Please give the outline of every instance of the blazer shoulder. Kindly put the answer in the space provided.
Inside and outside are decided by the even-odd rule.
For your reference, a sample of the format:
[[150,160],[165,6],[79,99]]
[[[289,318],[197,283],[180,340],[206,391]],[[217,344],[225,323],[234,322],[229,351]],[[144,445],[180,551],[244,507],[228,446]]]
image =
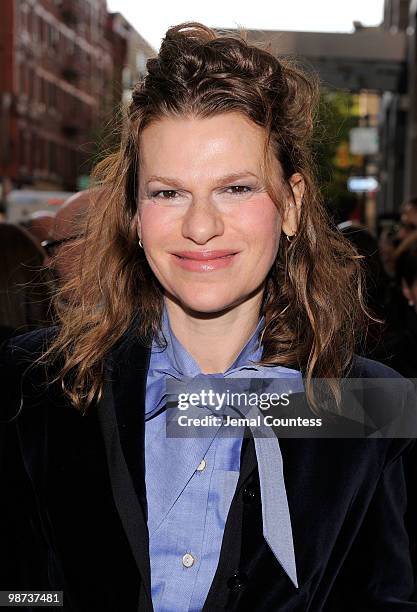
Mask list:
[[[404,377],[392,368],[374,360],[355,355],[348,378],[367,379],[362,381],[363,385],[365,406],[374,419],[378,413],[383,414],[386,420],[391,414],[392,422],[397,422],[401,434],[386,438],[380,442],[387,442],[387,463],[390,463],[405,451],[415,446],[415,433],[417,425],[416,418],[417,401],[416,388],[411,380]],[[404,427],[409,434],[404,435]]]
[[[402,376],[402,375],[392,368],[376,361],[355,355],[351,369],[347,378],[354,379],[361,379],[361,387],[371,395],[372,393],[387,406],[397,407],[400,405],[407,406],[407,410],[411,410],[411,406],[413,406],[413,412],[416,401],[416,388],[411,380]],[[375,395],[375,390],[379,390],[379,394]]]
[[30,378],[40,384],[45,378],[45,368],[32,367],[47,349],[56,335],[58,327],[50,327],[37,330],[8,339],[0,345],[0,385],[2,396],[2,400],[0,404],[0,423],[8,422],[18,414],[20,410],[23,386],[23,381],[27,379],[26,374],[32,372]]
[[3,342],[0,346],[0,360],[3,367],[17,367],[27,365],[33,362],[45,352],[56,336],[58,331],[58,326],[52,326],[50,327],[38,329],[21,335],[15,336]]
[[355,354],[352,363],[352,367],[349,373],[349,378],[394,378],[403,379],[402,375],[392,368],[374,360],[360,356]]

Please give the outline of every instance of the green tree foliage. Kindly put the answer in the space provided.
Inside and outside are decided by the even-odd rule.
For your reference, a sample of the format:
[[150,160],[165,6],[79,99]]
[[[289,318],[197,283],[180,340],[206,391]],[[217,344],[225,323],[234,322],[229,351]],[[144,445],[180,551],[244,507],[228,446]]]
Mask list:
[[348,216],[356,203],[356,196],[347,191],[347,180],[351,172],[352,167],[358,163],[357,157],[349,154],[349,133],[351,128],[358,125],[359,118],[358,97],[348,92],[323,89],[321,95],[316,121],[316,127],[313,148],[314,159],[316,164],[316,174],[324,200],[330,212],[336,221]]

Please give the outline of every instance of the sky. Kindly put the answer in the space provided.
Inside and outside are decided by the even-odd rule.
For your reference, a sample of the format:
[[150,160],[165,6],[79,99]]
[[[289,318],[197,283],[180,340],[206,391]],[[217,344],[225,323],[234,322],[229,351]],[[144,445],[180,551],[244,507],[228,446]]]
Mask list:
[[168,27],[186,21],[198,21],[208,26],[214,27],[281,30],[349,32],[353,30],[352,21],[359,21],[366,25],[378,25],[383,19],[383,0],[250,0],[168,0],[164,2],[136,0],[107,0],[108,11],[122,13],[135,28],[155,49],[159,48],[161,40]]

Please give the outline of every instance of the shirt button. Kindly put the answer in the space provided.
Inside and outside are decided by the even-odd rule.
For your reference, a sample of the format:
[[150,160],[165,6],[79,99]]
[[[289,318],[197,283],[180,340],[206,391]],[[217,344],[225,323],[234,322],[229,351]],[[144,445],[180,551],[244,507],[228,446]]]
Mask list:
[[206,466],[206,462],[203,458],[197,467],[197,471],[202,471],[204,470]]
[[190,553],[186,553],[182,558],[182,563],[184,567],[188,568],[192,566],[194,564],[195,560],[192,554]]

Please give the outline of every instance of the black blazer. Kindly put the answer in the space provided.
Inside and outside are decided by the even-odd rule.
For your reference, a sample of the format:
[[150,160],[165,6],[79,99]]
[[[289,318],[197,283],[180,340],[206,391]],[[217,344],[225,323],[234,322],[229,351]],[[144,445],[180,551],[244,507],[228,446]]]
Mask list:
[[[41,364],[23,373],[54,332],[46,330],[15,338],[1,350],[2,399],[1,419],[11,421],[1,429],[0,475],[2,496],[0,524],[0,590],[64,590],[65,611],[152,612],[144,472],[144,394],[150,352],[129,333],[108,357],[104,398],[83,417],[64,400],[58,384],[50,382],[54,373]],[[253,440],[247,439],[242,446],[240,476],[226,524],[218,567],[203,611],[316,612],[399,611],[417,610],[417,604],[412,602],[414,583],[409,540],[404,521],[407,501],[404,468],[412,444],[409,440],[317,439],[280,439],[293,532],[299,587],[295,588],[272,554],[263,537],[258,473]],[[395,376],[394,372],[372,361],[355,358],[354,376]],[[402,404],[408,387],[404,383],[404,394],[389,400]]]

